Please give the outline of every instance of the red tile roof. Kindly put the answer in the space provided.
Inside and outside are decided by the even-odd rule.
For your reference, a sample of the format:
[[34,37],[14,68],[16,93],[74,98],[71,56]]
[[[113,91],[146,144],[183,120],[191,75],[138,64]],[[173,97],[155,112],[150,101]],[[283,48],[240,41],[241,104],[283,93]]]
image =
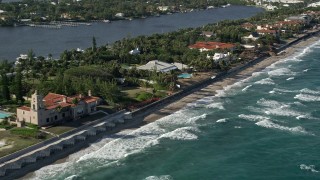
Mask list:
[[[46,108],[47,109],[53,109],[58,107],[58,106],[62,107],[66,107],[70,106],[73,107],[75,106],[72,101],[74,100],[72,99],[78,99],[78,101],[84,101],[87,103],[91,103],[96,101],[99,99],[98,97],[90,96],[74,95],[76,96],[66,97],[68,96],[53,93],[49,93],[48,95],[43,98]],[[64,98],[66,98],[66,102],[63,102]]]
[[[64,108],[65,107],[72,107],[77,106],[71,102],[76,98],[79,100],[77,101],[83,101],[87,103],[90,103],[95,102],[99,100],[99,97],[89,96],[76,95],[71,97],[68,97],[64,95],[52,93],[48,93],[43,99],[46,109],[54,109],[58,107]],[[22,106],[17,108],[23,110],[27,111],[30,111],[30,107]],[[66,100],[64,103],[64,99]]]
[[30,111],[30,107],[24,106],[19,107],[17,108],[25,111]]
[[245,23],[241,25],[243,28],[254,28],[256,26],[251,23]]
[[273,34],[276,34],[278,32],[275,30],[270,30],[260,29],[262,30],[257,30],[258,33]]
[[190,47],[188,48],[197,49],[201,49],[203,48],[211,50],[216,49],[231,49],[235,47],[237,45],[233,44],[217,42],[197,42],[196,44],[188,46]]

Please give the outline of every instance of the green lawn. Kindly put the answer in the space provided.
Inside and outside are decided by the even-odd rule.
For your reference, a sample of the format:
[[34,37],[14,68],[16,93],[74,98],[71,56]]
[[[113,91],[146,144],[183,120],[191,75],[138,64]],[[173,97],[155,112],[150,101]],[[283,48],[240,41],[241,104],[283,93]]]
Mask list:
[[[40,142],[44,140],[40,139],[37,139],[29,137],[22,137],[18,135],[12,134],[11,134],[9,130],[5,131],[0,131],[0,141],[5,141],[6,145],[1,147],[0,148],[0,157],[2,157],[20,150],[32,145]],[[53,136],[47,135],[47,139],[51,138]]]
[[124,93],[129,97],[133,99],[135,99],[138,93],[139,94],[141,92],[146,91],[138,87],[134,87],[136,88],[126,88],[121,91]]
[[99,113],[93,115],[87,116],[77,120],[71,122],[67,122],[61,125],[56,126],[52,127],[49,128],[44,131],[47,131],[53,133],[57,135],[63,134],[64,133],[81,126],[87,123],[101,118],[107,115],[104,113],[99,112]]

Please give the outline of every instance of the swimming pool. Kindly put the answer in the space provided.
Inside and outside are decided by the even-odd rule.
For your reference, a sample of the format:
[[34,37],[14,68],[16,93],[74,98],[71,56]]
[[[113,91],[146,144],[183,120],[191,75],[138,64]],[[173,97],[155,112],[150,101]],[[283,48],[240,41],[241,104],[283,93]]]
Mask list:
[[177,76],[179,78],[191,78],[192,76],[192,74],[187,73],[183,73]]
[[6,117],[9,117],[10,115],[10,114],[0,111],[0,119],[2,119]]

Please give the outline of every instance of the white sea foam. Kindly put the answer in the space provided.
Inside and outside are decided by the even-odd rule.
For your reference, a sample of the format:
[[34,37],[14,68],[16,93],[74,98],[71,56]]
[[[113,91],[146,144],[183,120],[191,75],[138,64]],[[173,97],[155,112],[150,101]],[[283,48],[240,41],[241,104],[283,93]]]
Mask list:
[[234,126],[235,129],[241,129],[243,127],[239,126]]
[[311,118],[307,115],[299,115],[301,116],[298,116],[295,118],[299,120],[304,119],[314,119],[316,118]]
[[64,179],[67,180],[74,180],[78,178],[78,176],[76,175],[72,175]]
[[268,92],[271,94],[275,94],[275,91],[273,90]]
[[215,109],[224,110],[225,109],[223,105],[223,103],[219,102],[215,102],[217,103],[212,103],[206,106],[206,108]]
[[283,108],[279,107],[281,108],[275,108],[277,109],[270,108],[266,109],[265,113],[268,115],[282,116],[293,117],[297,117],[302,115],[303,114],[297,111],[292,110],[288,108]]
[[262,127],[268,128],[277,129],[285,131],[293,132],[293,133],[310,134],[305,129],[300,126],[292,127],[281,126],[281,125],[275,123],[270,120],[263,120],[261,121],[255,123],[255,124]]
[[274,88],[273,91],[275,92],[286,93],[290,93],[299,92],[296,90],[292,90],[284,89]]
[[242,89],[243,92],[247,91],[251,86],[252,88],[252,85],[249,85]]
[[265,72],[253,72],[252,75],[252,77],[257,77],[263,74],[265,74]]
[[310,69],[307,69],[303,70],[303,72],[308,72],[309,70]]
[[145,180],[173,180],[172,176],[168,175],[162,175],[160,176],[149,176],[144,179]]
[[293,76],[297,73],[292,72],[290,69],[286,68],[278,68],[280,69],[276,69],[268,72],[268,75],[273,76]]
[[254,122],[259,121],[268,120],[269,118],[264,116],[258,115],[249,115],[242,114],[238,115],[239,118],[251,121],[256,121]]
[[307,88],[303,88],[305,89],[301,89],[300,92],[303,93],[316,95],[320,95],[320,91],[311,90]]
[[119,136],[116,134],[109,138],[109,142],[105,142],[103,138],[102,142],[98,142],[90,146],[89,150],[81,151],[72,155],[74,157],[67,160],[69,161],[59,164],[55,164],[47,166],[35,172],[35,176],[31,179],[42,179],[59,178],[59,176],[65,176],[70,177],[75,174],[79,174],[79,172],[84,172],[93,171],[98,168],[109,166],[119,165],[119,160],[127,157],[133,154],[140,153],[145,149],[159,144],[161,139],[180,140],[194,140],[198,138],[196,134],[199,132],[196,121],[206,118],[207,113],[198,115],[193,112],[194,111],[182,110],[160,119],[159,120],[141,127],[139,129],[128,131]]
[[259,81],[256,81],[254,84],[269,85],[274,85],[275,84],[271,78],[266,78]]
[[194,127],[182,127],[184,128],[179,128],[175,130],[164,134],[159,137],[159,139],[166,138],[173,140],[193,140],[198,139],[198,136],[192,133],[191,132],[191,131],[195,132],[199,132],[199,129],[198,129]]
[[294,77],[290,77],[286,79],[287,81],[294,80],[296,78]]
[[316,96],[307,94],[301,94],[301,93],[297,95],[293,98],[303,101],[308,102],[316,102],[320,101],[320,96]]
[[226,123],[227,121],[227,119],[225,118],[221,119],[220,119],[215,122],[219,123]]
[[309,117],[309,114],[304,114],[298,111],[291,109],[291,105],[297,103],[290,103],[288,104],[280,102],[273,100],[267,100],[263,98],[259,100],[258,100],[257,104],[261,106],[267,107],[261,110],[267,115],[284,116],[293,117],[297,117],[302,116]]
[[280,107],[286,105],[286,104],[273,100],[268,100],[263,98],[257,101],[258,106],[259,105],[262,106],[275,108]]
[[309,165],[309,166],[304,164],[300,164],[300,168],[301,170],[305,170],[310,171],[314,173],[318,173],[319,171],[315,169],[315,165]]

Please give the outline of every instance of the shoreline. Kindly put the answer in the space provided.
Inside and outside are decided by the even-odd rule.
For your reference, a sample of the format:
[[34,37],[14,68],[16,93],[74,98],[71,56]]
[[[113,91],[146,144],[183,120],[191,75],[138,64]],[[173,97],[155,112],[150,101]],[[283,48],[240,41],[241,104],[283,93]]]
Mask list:
[[[220,79],[198,90],[197,88],[189,94],[181,97],[177,100],[175,99],[170,102],[154,107],[149,108],[145,111],[134,116],[132,121],[122,125],[118,126],[113,130],[104,134],[105,135],[113,134],[119,132],[125,131],[129,129],[135,129],[143,126],[143,125],[151,123],[164,117],[180,110],[187,104],[203,98],[207,96],[213,96],[217,94],[217,90],[223,90],[224,88],[249,77],[255,72],[259,72],[264,69],[273,64],[280,61],[293,56],[297,51],[307,47],[319,41],[319,36],[317,33],[316,35],[307,37],[307,39],[302,39],[296,43],[289,46],[284,50],[286,53],[282,55],[268,57],[257,63],[245,68],[244,70],[230,74],[228,74]],[[40,165],[38,169],[51,164],[59,164],[68,161],[70,153],[61,158],[56,159],[50,163],[40,162]],[[25,173],[21,179],[28,178],[32,178],[35,172],[28,172],[30,173]],[[96,140],[87,144],[91,144],[100,141],[102,137],[97,137]],[[83,149],[88,146],[83,146],[77,150],[72,153],[74,153]]]

